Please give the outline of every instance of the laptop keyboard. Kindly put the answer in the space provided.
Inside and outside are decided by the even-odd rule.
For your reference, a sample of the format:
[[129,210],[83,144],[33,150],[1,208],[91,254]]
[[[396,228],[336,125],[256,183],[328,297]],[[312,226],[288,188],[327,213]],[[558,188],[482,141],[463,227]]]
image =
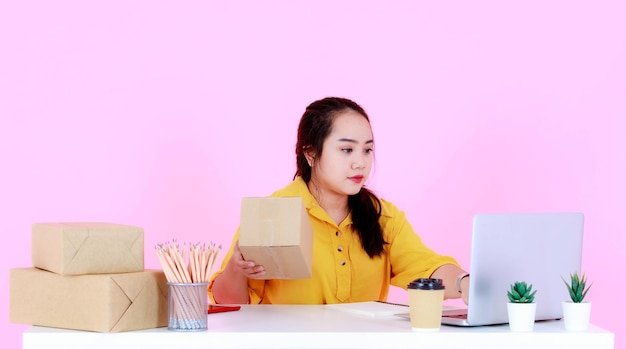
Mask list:
[[449,318],[466,319],[467,319],[467,314],[453,314],[451,315],[444,315],[444,317]]

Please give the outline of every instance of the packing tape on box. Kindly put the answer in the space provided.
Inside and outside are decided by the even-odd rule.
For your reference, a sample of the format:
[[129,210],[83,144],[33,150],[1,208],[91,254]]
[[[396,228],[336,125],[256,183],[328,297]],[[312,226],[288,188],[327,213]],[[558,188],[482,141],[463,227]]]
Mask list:
[[260,206],[260,211],[262,223],[261,232],[262,242],[264,246],[273,246],[276,241],[278,241],[278,231],[279,227],[277,223],[279,223],[280,213],[280,206],[278,200],[269,200],[264,203],[265,204]]
[[279,234],[276,234],[276,228],[275,219],[271,218],[264,218],[262,221],[262,225],[261,230],[264,234],[261,234],[262,244],[264,246],[272,246],[276,240],[276,236]]
[[274,265],[275,274],[275,278],[280,278],[278,279],[286,278],[286,276],[283,269],[281,265],[282,264],[276,253],[274,253],[274,251],[271,247],[265,250],[267,254],[271,259]]

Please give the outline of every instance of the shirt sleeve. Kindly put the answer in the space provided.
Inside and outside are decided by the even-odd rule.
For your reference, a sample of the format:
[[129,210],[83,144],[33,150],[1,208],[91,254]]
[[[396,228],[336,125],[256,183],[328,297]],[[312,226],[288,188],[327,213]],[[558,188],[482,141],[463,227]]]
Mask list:
[[415,232],[406,217],[404,212],[399,210],[389,202],[383,201],[383,215],[381,221],[386,241],[389,243],[387,247],[391,266],[391,284],[395,286],[407,289],[408,284],[412,281],[418,278],[429,278],[435,270],[444,265],[449,264],[460,266],[455,259],[449,256],[441,255],[437,253],[425,245],[420,237]]

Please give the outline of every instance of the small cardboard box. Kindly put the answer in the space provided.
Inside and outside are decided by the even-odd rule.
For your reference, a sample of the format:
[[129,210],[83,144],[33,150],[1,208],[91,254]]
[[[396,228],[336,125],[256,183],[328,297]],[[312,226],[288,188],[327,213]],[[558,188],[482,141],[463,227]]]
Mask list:
[[144,271],[144,240],[143,229],[139,227],[109,223],[77,222],[73,223],[36,223],[32,225],[32,263],[34,267],[65,275],[73,275],[133,272]]
[[301,197],[265,197],[263,198],[243,198],[241,207],[239,244],[243,257],[248,260],[253,260],[258,264],[263,265],[266,272],[263,279],[292,279],[311,278],[312,271],[313,234],[310,220]]
[[141,272],[116,274],[62,275],[35,268],[18,268],[10,270],[9,322],[99,332],[119,332],[167,326],[167,286],[166,279],[162,271],[148,270]]

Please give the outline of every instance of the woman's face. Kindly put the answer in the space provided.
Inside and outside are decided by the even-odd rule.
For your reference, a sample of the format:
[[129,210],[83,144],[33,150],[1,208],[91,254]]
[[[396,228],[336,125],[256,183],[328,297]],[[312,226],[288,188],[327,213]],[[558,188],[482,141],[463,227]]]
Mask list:
[[352,110],[339,113],[335,118],[331,132],[324,142],[322,156],[314,160],[311,180],[324,197],[330,199],[331,197],[352,195],[358,193],[366,181],[370,173],[373,157],[373,138],[370,124],[364,116]]

